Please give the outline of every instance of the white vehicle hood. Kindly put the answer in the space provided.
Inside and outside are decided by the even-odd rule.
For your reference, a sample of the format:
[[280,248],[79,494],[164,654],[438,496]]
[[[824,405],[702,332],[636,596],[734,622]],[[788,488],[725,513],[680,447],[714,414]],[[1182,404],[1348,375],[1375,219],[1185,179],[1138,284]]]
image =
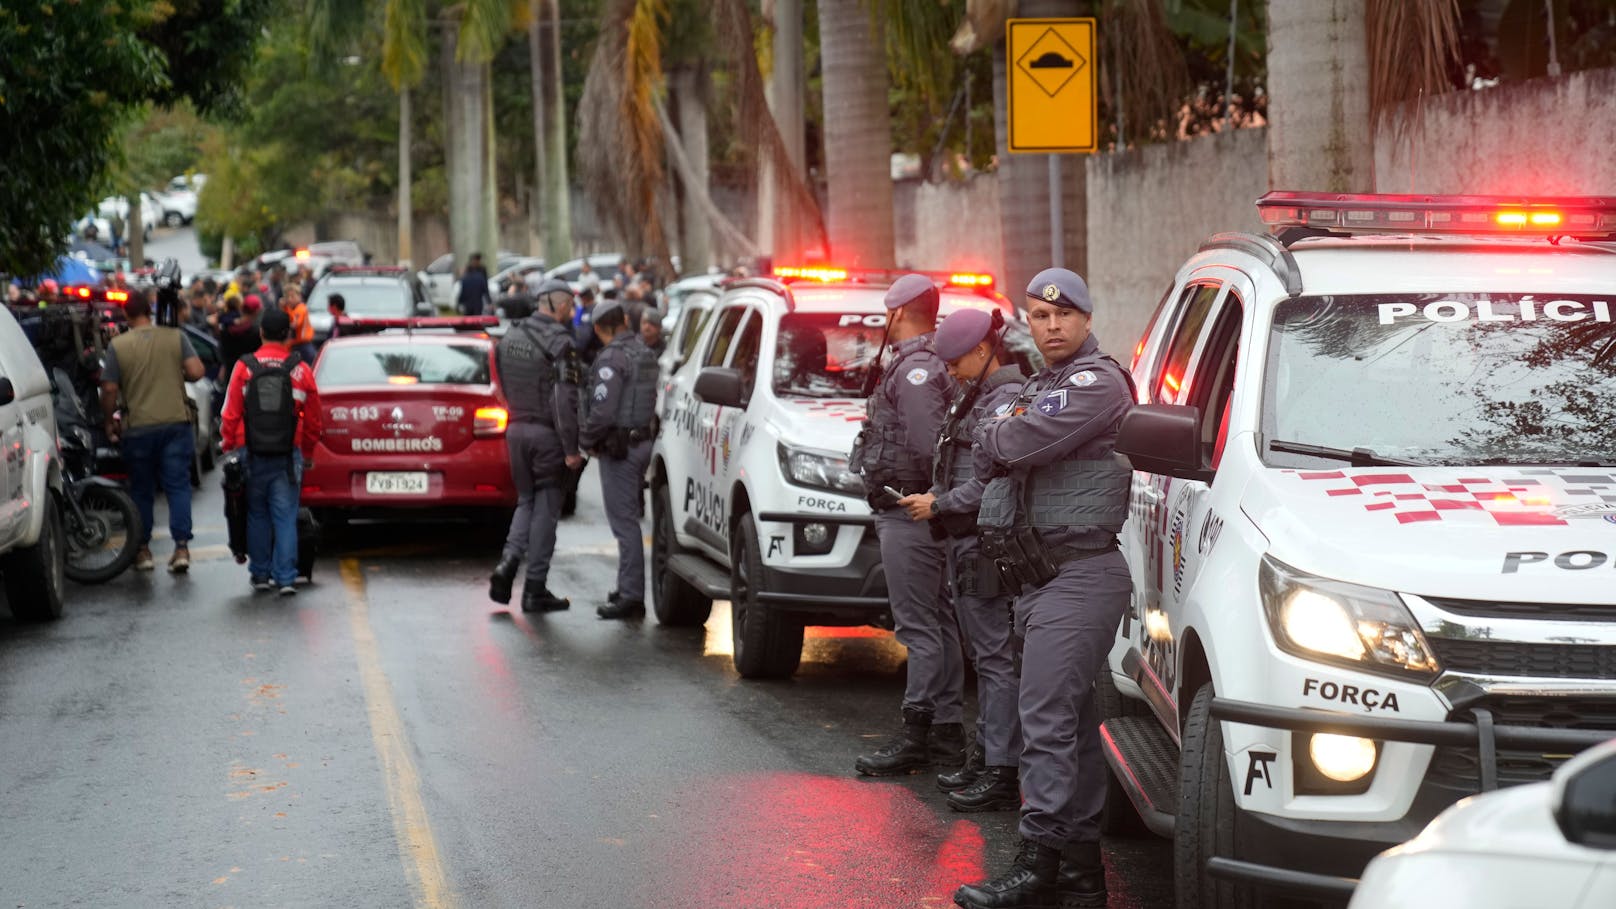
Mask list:
[[781,397],[777,400],[778,406],[771,415],[771,420],[779,430],[782,440],[792,445],[845,455],[850,452],[855,438],[866,417],[866,407],[863,399],[853,398],[826,399]]
[[1242,509],[1270,542],[1270,554],[1293,567],[1325,577],[1417,595],[1534,603],[1616,603],[1616,468],[1492,466],[1488,467],[1381,467],[1314,470],[1260,469],[1243,494]]

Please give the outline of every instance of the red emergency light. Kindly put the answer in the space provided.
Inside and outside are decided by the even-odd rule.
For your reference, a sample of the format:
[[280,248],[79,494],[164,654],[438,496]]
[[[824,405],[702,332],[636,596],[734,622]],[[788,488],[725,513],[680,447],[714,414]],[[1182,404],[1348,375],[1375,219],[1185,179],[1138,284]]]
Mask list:
[[418,330],[445,329],[460,331],[481,331],[498,326],[499,320],[496,315],[478,316],[422,317],[373,318],[369,317],[351,318],[340,318],[336,320],[340,337],[367,333],[374,333],[392,329],[400,329],[408,331]]
[[775,266],[772,271],[773,275],[778,278],[792,280],[810,280],[825,283],[833,283],[847,281],[850,275],[846,269],[830,267],[812,266]]
[[992,274],[961,272],[934,272],[897,269],[851,269],[833,266],[817,266],[776,266],[771,270],[774,277],[786,281],[802,280],[830,283],[856,282],[863,283],[889,282],[905,274],[920,274],[946,286],[964,289],[991,290],[995,282]]
[[1339,233],[1418,234],[1425,235],[1515,235],[1603,239],[1616,237],[1616,197],[1570,197],[1444,196],[1373,194],[1339,194],[1273,191],[1256,201],[1262,220],[1274,233],[1292,227]]

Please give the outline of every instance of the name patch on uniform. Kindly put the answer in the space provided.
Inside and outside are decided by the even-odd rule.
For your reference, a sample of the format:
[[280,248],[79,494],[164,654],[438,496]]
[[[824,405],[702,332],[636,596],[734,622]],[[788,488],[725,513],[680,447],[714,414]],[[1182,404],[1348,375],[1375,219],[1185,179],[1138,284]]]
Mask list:
[[910,371],[906,377],[908,382],[913,385],[919,385],[926,381],[929,375],[928,370],[921,368],[917,368]]
[[1069,380],[1071,384],[1077,387],[1087,387],[1093,385],[1097,380],[1095,374],[1091,371],[1085,370],[1072,375]]
[[1067,392],[1063,389],[1057,389],[1046,393],[1040,398],[1035,406],[1038,411],[1048,416],[1052,416],[1062,411],[1067,404]]
[[598,377],[603,380],[608,380],[612,378],[614,374],[613,369],[609,366],[603,366],[598,371]]
[[994,412],[996,416],[1003,416],[1009,413],[1012,407],[1014,402],[1006,402],[997,407]]

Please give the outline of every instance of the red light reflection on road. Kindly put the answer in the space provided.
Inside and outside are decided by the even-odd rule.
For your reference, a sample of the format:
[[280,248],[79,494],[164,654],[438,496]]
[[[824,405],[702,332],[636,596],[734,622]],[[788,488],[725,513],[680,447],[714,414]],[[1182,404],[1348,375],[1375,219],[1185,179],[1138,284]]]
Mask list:
[[706,782],[675,802],[699,806],[686,828],[692,835],[667,844],[658,864],[669,870],[658,883],[660,905],[745,909],[811,909],[948,905],[957,886],[983,879],[984,841],[976,822],[942,819],[911,790],[897,785],[777,771]]

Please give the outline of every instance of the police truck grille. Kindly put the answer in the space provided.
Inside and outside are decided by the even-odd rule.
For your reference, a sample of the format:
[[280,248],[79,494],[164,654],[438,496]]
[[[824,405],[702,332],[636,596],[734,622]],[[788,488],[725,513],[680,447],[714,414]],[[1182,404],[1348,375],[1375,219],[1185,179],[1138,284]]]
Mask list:
[[1496,619],[1506,618],[1536,620],[1551,619],[1558,621],[1605,621],[1616,620],[1616,603],[1608,604],[1578,603],[1574,604],[1534,604],[1424,597],[1426,602],[1448,613],[1473,617]]
[[1443,669],[1493,677],[1504,676],[1523,676],[1566,679],[1616,679],[1616,645],[1533,643],[1429,637],[1429,641]]
[[[1455,711],[1448,719],[1458,722],[1473,722],[1472,710],[1484,708],[1492,712],[1495,724],[1517,726],[1608,731],[1616,736],[1616,697],[1567,696],[1563,697],[1491,696],[1474,705]],[[1497,754],[1500,785],[1513,785],[1547,780],[1556,768],[1572,755],[1564,753],[1500,749]],[[1442,747],[1435,750],[1429,774],[1430,782],[1452,788],[1474,790],[1480,778],[1478,750],[1472,746],[1463,748]]]

